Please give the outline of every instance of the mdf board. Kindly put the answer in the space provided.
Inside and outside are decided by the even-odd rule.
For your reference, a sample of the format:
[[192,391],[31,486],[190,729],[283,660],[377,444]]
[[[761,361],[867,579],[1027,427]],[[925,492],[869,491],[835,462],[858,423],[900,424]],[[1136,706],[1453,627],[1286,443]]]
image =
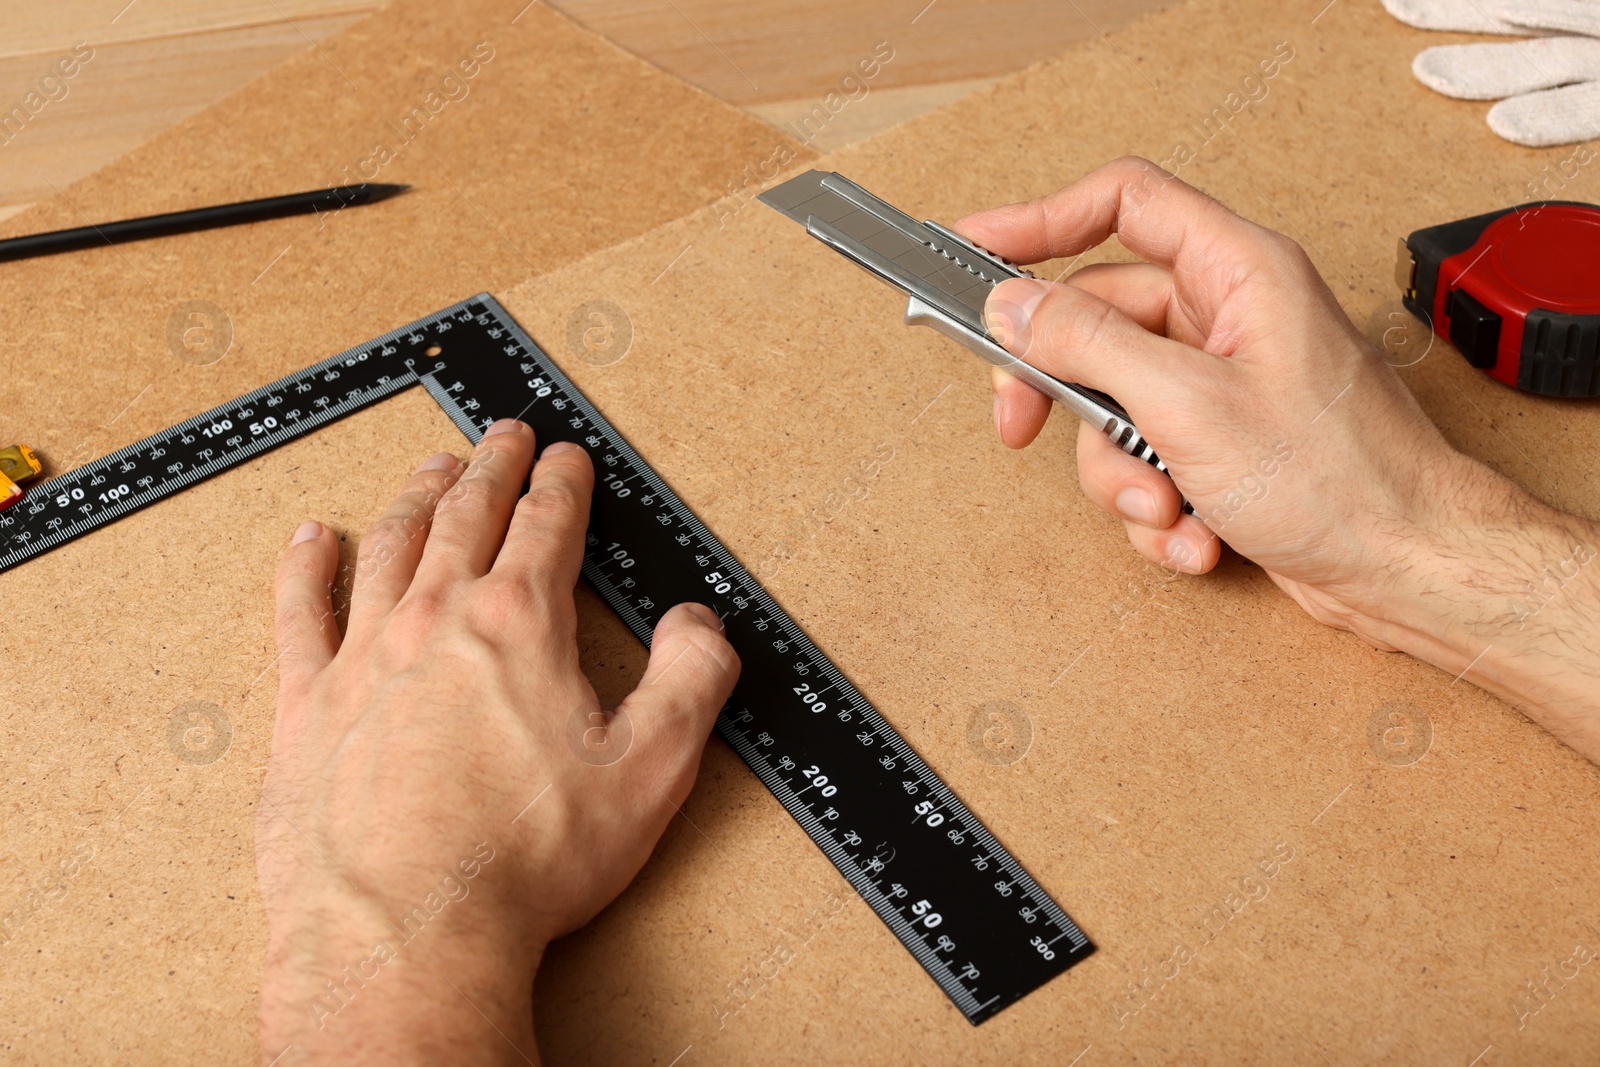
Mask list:
[[[642,58],[785,129],[792,122],[800,138],[819,150],[843,146],[949,101],[1078,41],[1115,29],[1171,0],[1088,0],[1068,6],[1035,0],[915,2],[904,0],[771,0],[733,5],[716,0],[572,0],[551,5]],[[294,53],[312,46],[384,4],[369,0],[59,0],[47,5],[12,4],[0,7],[0,116],[38,90],[55,59],[83,41],[96,51],[86,76],[43,85],[47,98],[23,131],[0,133],[0,219],[101,166],[159,131],[233,91]],[[894,60],[864,79],[858,68],[879,43],[894,50]]]
[[[636,885],[593,924],[553,949],[540,976],[536,1027],[551,1062],[725,1064],[1593,1063],[1600,1052],[1600,972],[1574,968],[1575,945],[1600,948],[1600,775],[1592,765],[1468,681],[1312,622],[1256,569],[1230,556],[1213,576],[1169,580],[1129,549],[1121,523],[1089,506],[1076,487],[1073,419],[1057,414],[1036,446],[1013,454],[994,441],[986,366],[936,334],[899,325],[905,301],[762,204],[730,201],[516,288],[505,302],[535,338],[560,338],[563,307],[605,298],[632,324],[632,350],[608,367],[571,362],[574,379],[1086,931],[1100,952],[978,1028],[970,1027],[730,751],[713,743],[694,794]],[[1399,323],[1392,262],[1397,235],[1519,201],[1572,150],[1510,147],[1483,127],[1483,105],[1443,100],[1411,81],[1411,56],[1450,37],[1407,30],[1371,0],[1312,5],[1206,0],[1173,10],[821,162],[918,217],[941,219],[1051,190],[1123,152],[1164,160],[1186,143],[1180,176],[1303,244],[1353,318],[1376,340]],[[1400,373],[1453,442],[1558,505],[1600,514],[1600,409],[1506,390],[1438,342]],[[1309,466],[1337,462],[1310,432],[1293,444]],[[1596,200],[1595,175],[1583,170],[1559,196]],[[1416,732],[1384,742],[1392,705],[1401,705]],[[1290,59],[1263,83],[1257,63],[1288,48]]]
[[874,77],[873,91],[1000,76],[1052,55],[1072,44],[1122,29],[1139,17],[1170,6],[1170,0],[1077,0],[1065,4],[1042,0],[764,0],[735,4],[709,0],[559,0],[558,6],[585,25],[723,99],[747,106],[821,95],[851,75],[853,66],[881,40],[894,48],[895,58]]
[[[487,288],[499,290],[710,202],[750,164],[791,143],[757,121],[648,66],[541,5],[474,0],[447,6],[404,1],[318,45],[238,93],[3,226],[8,235],[368,179],[414,183],[412,191],[376,206],[7,264],[0,318],[0,436],[36,446],[52,471],[71,468],[307,364]],[[419,460],[437,449],[467,450],[460,433],[418,389],[0,577],[7,632],[25,636],[0,669],[0,764],[6,785],[0,831],[0,915],[11,917],[0,952],[0,1042],[17,1063],[251,1061],[265,929],[255,885],[252,826],[275,711],[270,609],[273,565],[297,522],[317,516],[356,540]],[[635,642],[603,609],[592,610],[589,641]]]
[[[1314,625],[1238,560],[1210,578],[1165,582],[1075,490],[1069,421],[1058,416],[1034,449],[1007,454],[992,441],[984,368],[937,336],[899,328],[895,299],[762,205],[733,200],[573,263],[721,189],[718,153],[680,137],[696,162],[626,186],[646,202],[625,220],[530,221],[501,244],[406,240],[428,223],[391,214],[405,199],[347,214],[287,294],[238,297],[292,263],[295,230],[218,254],[207,271],[174,255],[129,261],[183,279],[179,295],[234,309],[235,349],[195,378],[188,363],[142,392],[165,358],[167,306],[88,258],[28,279],[29,315],[7,310],[5,367],[62,412],[0,407],[9,436],[100,452],[479,288],[493,288],[560,360],[571,308],[609,299],[635,331],[628,356],[602,368],[569,353],[563,365],[1102,947],[1098,955],[976,1030],[966,1024],[731,752],[713,742],[696,792],[629,893],[547,957],[537,998],[540,1043],[550,1062],[1328,1062],[1588,1062],[1600,1037],[1587,970],[1520,1027],[1509,1005],[1595,923],[1595,769],[1465,682]],[[255,897],[250,823],[272,718],[269,576],[292,523],[312,515],[357,534],[418,456],[462,442],[423,396],[414,392],[0,578],[13,633],[49,633],[54,644],[3,668],[9,890],[17,900],[62,858],[89,855],[69,888],[8,943],[6,1041],[20,1060],[133,1062],[249,1057],[262,924]],[[1370,2],[1316,10],[1207,0],[1155,18],[826,162],[911,211],[939,218],[1049,189],[1125,150],[1165,159],[1180,139],[1199,149],[1181,175],[1303,241],[1359,323],[1387,328],[1395,235],[1515,200],[1565,153],[1509,148],[1486,133],[1479,106],[1440,101],[1409,81],[1410,55],[1442,38],[1404,30]],[[1593,513],[1593,411],[1500,390],[1439,345],[1402,373],[1452,439],[1560,504]],[[182,160],[216,150],[299,94],[283,87],[184,126],[128,178],[178,199]],[[1431,717],[1432,745],[1410,766],[1380,762],[1367,737],[1373,711],[1400,701]],[[582,638],[603,697],[623,692],[642,658],[589,598]],[[1195,130],[1281,40],[1296,51],[1267,92],[1212,137]],[[205,764],[170,736],[175,711],[195,700],[224,709],[232,741]],[[759,162],[773,146],[731,124],[718,145]],[[334,77],[313,53],[293,74],[335,96]],[[553,21],[539,24],[567,64],[587,53]],[[461,183],[466,138],[430,172]],[[437,28],[412,40],[448,63],[454,43]],[[325,157],[341,162],[367,153],[358,128]],[[1015,740],[999,754],[981,736],[998,714]],[[420,260],[447,295],[430,291],[395,253]],[[288,168],[254,147],[230,165]],[[411,67],[389,105],[426,85]],[[1561,195],[1594,198],[1585,173]],[[1167,979],[1178,942],[1195,957]],[[113,385],[133,404],[95,407]],[[583,92],[552,75],[539,93]],[[891,454],[865,482],[860,460]]]

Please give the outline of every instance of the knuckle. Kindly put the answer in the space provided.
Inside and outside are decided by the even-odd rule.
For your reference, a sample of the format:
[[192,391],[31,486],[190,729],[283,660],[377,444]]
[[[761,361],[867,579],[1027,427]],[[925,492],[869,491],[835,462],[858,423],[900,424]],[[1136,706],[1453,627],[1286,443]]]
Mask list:
[[[452,480],[445,478],[437,478],[431,481],[406,487],[398,495],[388,510],[391,513],[414,515],[429,515],[452,485]],[[425,476],[434,476],[440,472],[425,472]]]
[[475,475],[469,470],[469,476],[465,476],[443,496],[438,505],[440,514],[451,510],[480,510],[488,507],[495,492],[495,488],[490,475],[479,469]]
[[289,552],[281,560],[275,583],[275,592],[281,597],[288,586],[310,580],[321,583],[325,581],[324,561],[311,552]]
[[519,641],[529,641],[528,654],[548,661],[551,656],[559,656],[561,648],[576,651],[578,619],[574,599],[529,580],[527,575],[510,575],[501,580],[486,579],[472,602],[473,617],[484,631],[498,635],[516,632]]
[[518,510],[535,523],[556,523],[568,519],[577,512],[580,506],[580,498],[575,486],[563,479],[543,479],[532,487],[518,503]]
[[480,443],[462,475],[462,480],[501,472],[509,466],[514,465],[522,448],[520,441],[507,442],[502,434]]
[[431,632],[445,615],[446,607],[449,598],[445,590],[426,584],[418,583],[412,585],[394,609],[398,630],[423,634]]
[[424,513],[413,511],[400,512],[392,509],[377,520],[362,540],[358,553],[358,559],[364,562],[374,558],[391,557],[407,544],[425,532],[428,524],[428,516]]
[[1269,230],[1267,242],[1274,254],[1287,269],[1297,273],[1303,274],[1314,270],[1311,259],[1299,242],[1283,233]]
[[1098,347],[1106,338],[1114,319],[1114,309],[1111,305],[1086,293],[1064,291],[1058,288],[1046,303],[1053,303],[1044,317],[1044,328],[1041,339],[1052,349],[1071,351],[1086,351]]
[[1169,179],[1173,176],[1147,158],[1131,154],[1120,157],[1108,164],[1106,168],[1117,183],[1127,189],[1148,193],[1154,181]]
[[414,495],[427,497],[434,501],[456,480],[458,475],[465,472],[460,465],[452,469],[432,469],[415,472],[404,487],[400,495],[402,499]]
[[701,662],[706,670],[714,675],[719,675],[739,670],[740,660],[735,650],[722,634],[711,632],[703,628],[685,638],[685,642]]
[[579,448],[553,454],[547,452],[541,455],[540,462],[552,469],[565,469],[575,472],[583,471],[592,469],[593,461],[587,449]]
[[309,632],[319,631],[333,622],[332,611],[325,604],[305,599],[295,599],[279,605],[276,613],[274,630],[278,646],[285,651],[292,653],[296,641]]

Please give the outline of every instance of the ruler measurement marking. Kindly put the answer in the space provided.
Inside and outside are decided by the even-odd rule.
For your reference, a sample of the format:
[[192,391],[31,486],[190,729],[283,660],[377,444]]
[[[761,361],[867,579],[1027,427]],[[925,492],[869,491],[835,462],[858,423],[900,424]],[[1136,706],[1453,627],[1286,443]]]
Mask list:
[[[981,1022],[1094,950],[1087,939],[879,712],[537,345],[486,293],[279,379],[29,490],[94,487],[123,473],[148,483],[65,524],[44,505],[35,513],[58,521],[35,540],[37,523],[22,522],[27,541],[5,532],[15,512],[0,515],[0,571],[419,382],[462,433],[476,444],[495,413],[534,422],[542,443],[578,435],[600,472],[582,575],[647,647],[654,623],[672,602],[699,598],[719,613],[746,659],[747,673],[716,721],[719,733],[971,1023]],[[275,428],[223,437],[214,450],[197,438],[222,421],[252,419],[263,404],[272,417],[299,416]],[[630,573],[600,551],[600,541],[623,543],[641,567]],[[897,803],[936,805],[916,817],[922,828],[898,829]],[[803,681],[832,714],[817,712],[792,691]],[[146,472],[174,452],[179,470]],[[822,769],[790,780],[801,759]],[[826,775],[837,793],[824,796],[813,778]],[[901,781],[914,783],[922,802],[901,791]],[[1065,936],[1071,952],[1050,951]],[[1061,930],[1049,943],[1035,932]],[[937,829],[925,822],[934,813],[943,816]]]
[[878,887],[876,881],[867,876],[808,811],[795,811],[793,792],[743,736],[730,742],[752,766],[778,799],[804,827],[827,840],[817,842],[869,905],[900,939],[965,1013],[971,1014],[976,1003],[944,962],[928,952],[920,937],[911,936],[910,925],[898,909]]

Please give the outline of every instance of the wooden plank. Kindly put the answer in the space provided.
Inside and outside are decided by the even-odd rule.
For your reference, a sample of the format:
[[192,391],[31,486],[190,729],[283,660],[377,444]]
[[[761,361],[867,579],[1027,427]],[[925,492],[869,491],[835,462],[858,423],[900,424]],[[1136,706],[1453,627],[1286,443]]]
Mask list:
[[[836,149],[959,98],[998,76],[1059,51],[1071,42],[1111,31],[1173,0],[995,0],[769,0],[738,5],[712,0],[555,0],[554,6],[648,61],[798,136],[823,152]],[[90,41],[96,57],[69,86],[68,96],[42,109],[23,133],[0,144],[0,209],[18,207],[82,177],[174,122],[233,91],[286,58],[383,4],[366,0],[63,0],[49,5],[7,5],[0,19],[0,112],[18,103],[77,41]],[[860,80],[855,65],[871,56],[879,40],[893,51],[871,79]],[[832,104],[826,122],[806,119]]]
[[[63,188],[128,151],[156,133],[224,97],[293,54],[336,32],[362,16],[344,14],[169,38],[129,41],[99,46],[73,78],[64,81],[65,95],[47,102],[20,127],[0,129],[0,206],[24,204],[51,194],[53,188]],[[0,111],[9,112],[53,69],[53,58],[28,55],[0,59]]]
[[[62,52],[81,40],[98,47],[116,42],[187,35],[217,30],[311,22],[331,16],[366,13],[383,6],[384,0],[131,0],[53,0],[48,4],[17,3],[0,6],[0,60],[10,56]],[[208,49],[211,44],[202,38],[192,44],[198,52]]]
[[1145,14],[1172,6],[1173,0],[848,0],[778,0],[733,4],[720,0],[558,0],[556,5],[590,28],[724,100],[743,105],[826,93],[882,40],[896,51],[877,79],[874,88],[967,80],[1004,74],[1056,54],[1072,43],[1119,29]]
[[746,110],[820,152],[829,152],[875,135],[893,126],[961,98],[972,92],[993,84],[996,78],[979,78],[926,85],[894,86],[872,90],[859,100],[850,100],[835,113],[827,110],[823,97],[816,94],[787,100],[747,105]]

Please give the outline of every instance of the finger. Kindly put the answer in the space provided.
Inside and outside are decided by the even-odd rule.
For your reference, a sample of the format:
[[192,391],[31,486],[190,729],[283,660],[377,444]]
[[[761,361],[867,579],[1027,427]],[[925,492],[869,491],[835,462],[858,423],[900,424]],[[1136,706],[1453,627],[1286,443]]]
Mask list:
[[[692,783],[699,753],[718,713],[729,697],[740,670],[739,658],[725,637],[722,623],[711,609],[699,604],[680,604],[669,611],[655,627],[647,670],[638,687],[618,707],[630,718],[635,737],[657,750],[657,758],[676,771],[663,788],[670,802],[681,805]],[[695,760],[681,760],[683,753],[695,753]]]
[[1178,521],[1182,513],[1182,497],[1172,479],[1150,465],[1124,452],[1096,428],[1082,422],[1078,435],[1077,454],[1080,482],[1087,497],[1098,506],[1131,524],[1164,531]]
[[533,589],[538,594],[554,595],[569,601],[583,562],[584,532],[587,526],[594,484],[593,466],[587,451],[573,442],[558,441],[546,446],[533,470],[529,488],[517,503],[504,544],[490,573],[511,578]]
[[1079,254],[1117,233],[1122,244],[1141,258],[1169,269],[1183,269],[1204,261],[1252,265],[1268,262],[1275,250],[1284,248],[1288,239],[1244,219],[1146,159],[1127,157],[1110,162],[1061,190],[1027,202],[1000,207],[966,217],[957,223],[958,230],[989,251],[1017,262],[1032,263]]
[[338,538],[332,531],[317,521],[307,521],[298,528],[280,560],[275,582],[275,631],[281,689],[296,690],[329,663],[339,648],[340,640],[331,602],[332,583],[338,566]]
[[991,367],[991,382],[994,398],[994,421],[1001,442],[1011,449],[1020,449],[1032,443],[1044,426],[1054,404],[1050,398],[998,367]]
[[[1174,298],[1172,275],[1161,267],[1143,264],[1095,264],[1076,271],[1066,282],[1110,302],[1146,330],[1198,345],[1204,335],[1192,327]],[[1021,448],[1031,443],[1042,429],[1052,406],[1051,401],[1032,387],[999,368],[992,368],[996,428],[1003,443],[1012,448]]]
[[1084,423],[1079,430],[1078,459],[1080,482],[1091,502],[1123,520],[1131,545],[1144,556],[1173,573],[1201,574],[1212,570],[1220,559],[1222,541],[1195,515],[1182,513],[1183,497],[1172,479],[1148,464],[1127,454],[1094,428]]
[[388,612],[398,602],[412,582],[439,502],[463,470],[458,458],[443,451],[427,458],[407,480],[398,495],[360,542],[351,601],[351,626],[356,626]]
[[515,419],[502,419],[489,426],[465,469],[436,506],[432,529],[426,540],[415,580],[446,581],[486,575],[501,547],[511,515],[528,474],[534,450],[534,436],[531,428]]
[[1055,377],[1111,393],[1124,403],[1137,399],[1159,404],[1178,402],[1208,355],[1144,329],[1114,305],[1081,288],[1033,279],[1014,279],[1003,282],[989,293],[984,320],[992,337],[1015,356]]
[[1129,540],[1135,549],[1148,559],[1159,564],[1170,573],[1204,574],[1214,568],[1220,559],[1222,541],[1192,514],[1184,514],[1172,526],[1159,530],[1129,522],[1125,523]]
[[1154,264],[1142,263],[1107,263],[1087,266],[1070,275],[1065,282],[1084,290],[1115,306],[1145,330],[1198,347],[1203,338],[1178,301],[1171,272]]

